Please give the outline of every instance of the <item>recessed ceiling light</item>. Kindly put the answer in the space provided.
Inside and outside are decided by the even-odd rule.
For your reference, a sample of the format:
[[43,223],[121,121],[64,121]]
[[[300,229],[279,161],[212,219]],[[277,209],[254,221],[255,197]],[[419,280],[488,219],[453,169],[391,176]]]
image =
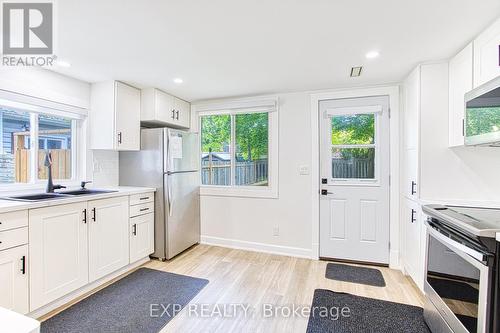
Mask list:
[[371,59],[375,58],[379,56],[379,52],[377,51],[371,51],[365,54],[366,58]]
[[66,68],[71,66],[72,65],[68,62],[60,60],[58,60],[57,59],[56,64],[61,67],[66,67]]
[[174,83],[179,84],[183,83],[183,79],[179,78],[174,78],[173,81]]

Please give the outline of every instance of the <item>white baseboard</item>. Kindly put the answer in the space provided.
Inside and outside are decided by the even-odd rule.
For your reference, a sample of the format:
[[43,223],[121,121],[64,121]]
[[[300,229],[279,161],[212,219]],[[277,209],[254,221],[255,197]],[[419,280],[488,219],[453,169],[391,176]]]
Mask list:
[[311,259],[313,258],[311,249],[292,247],[268,244],[263,243],[253,242],[231,239],[207,236],[201,236],[201,243],[203,244],[244,250],[274,254],[288,256]]
[[27,316],[35,319],[39,318],[64,305],[65,305],[103,285],[108,283],[126,273],[127,273],[151,260],[148,256],[134,263],[128,265],[102,278],[84,286],[74,291],[69,294],[50,303],[27,314]]
[[402,267],[400,262],[399,251],[395,250],[390,250],[389,268],[397,270],[402,270]]

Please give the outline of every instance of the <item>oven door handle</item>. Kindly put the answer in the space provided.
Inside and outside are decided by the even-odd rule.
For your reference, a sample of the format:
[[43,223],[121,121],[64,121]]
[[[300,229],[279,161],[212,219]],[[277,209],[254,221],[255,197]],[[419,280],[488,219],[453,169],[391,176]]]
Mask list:
[[453,240],[450,238],[445,236],[428,224],[427,220],[425,223],[427,227],[429,233],[435,238],[441,242],[461,252],[466,254],[480,262],[484,265],[487,265],[487,258],[486,254],[479,252]]

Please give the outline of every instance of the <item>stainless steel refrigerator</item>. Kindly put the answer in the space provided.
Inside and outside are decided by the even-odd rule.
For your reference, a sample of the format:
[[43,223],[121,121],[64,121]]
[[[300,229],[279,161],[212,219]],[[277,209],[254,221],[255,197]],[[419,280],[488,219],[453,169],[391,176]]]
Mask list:
[[119,173],[120,185],[153,187],[157,189],[155,196],[155,251],[153,257],[163,260],[170,259],[181,252],[200,241],[199,190],[199,143],[197,134],[168,128],[141,129],[141,150],[133,152],[119,152]]

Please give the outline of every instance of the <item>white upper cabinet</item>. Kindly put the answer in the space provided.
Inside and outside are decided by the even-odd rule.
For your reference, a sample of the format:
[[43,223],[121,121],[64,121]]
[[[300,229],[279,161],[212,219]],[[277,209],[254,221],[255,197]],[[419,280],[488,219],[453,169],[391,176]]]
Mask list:
[[405,105],[404,116],[404,145],[405,149],[416,149],[419,136],[419,120],[420,98],[420,65],[410,73],[410,74],[404,83]]
[[471,43],[449,61],[449,146],[451,147],[464,145],[464,135],[463,130],[464,122],[465,100],[465,94],[473,89],[473,44]]
[[133,87],[118,81],[105,82],[92,84],[91,93],[90,132],[91,149],[99,149],[123,151],[140,149],[140,123],[141,101],[141,93],[139,89]]
[[500,75],[500,66],[499,62],[500,56],[500,17],[487,29],[476,38],[473,43],[474,45],[474,88]]
[[142,89],[141,96],[141,122],[146,125],[151,126],[167,126],[181,128],[190,128],[190,103],[189,103],[155,88]]

